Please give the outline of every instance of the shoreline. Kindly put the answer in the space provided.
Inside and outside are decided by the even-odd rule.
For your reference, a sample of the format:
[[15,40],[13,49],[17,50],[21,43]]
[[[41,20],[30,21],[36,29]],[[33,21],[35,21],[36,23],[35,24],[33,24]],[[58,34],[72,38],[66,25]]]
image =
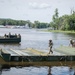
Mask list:
[[69,31],[57,30],[44,30],[42,31],[48,32],[52,32],[63,33],[75,33],[75,31]]

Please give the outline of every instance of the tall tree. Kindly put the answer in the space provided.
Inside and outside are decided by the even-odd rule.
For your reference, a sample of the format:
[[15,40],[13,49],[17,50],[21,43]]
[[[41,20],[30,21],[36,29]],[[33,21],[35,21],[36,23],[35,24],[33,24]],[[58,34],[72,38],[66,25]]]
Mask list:
[[58,10],[56,7],[55,11],[55,15],[54,13],[52,20],[53,18],[53,22],[55,26],[54,25],[55,28],[53,29],[58,29],[59,23],[59,19],[58,21],[59,18],[58,13],[59,15]]

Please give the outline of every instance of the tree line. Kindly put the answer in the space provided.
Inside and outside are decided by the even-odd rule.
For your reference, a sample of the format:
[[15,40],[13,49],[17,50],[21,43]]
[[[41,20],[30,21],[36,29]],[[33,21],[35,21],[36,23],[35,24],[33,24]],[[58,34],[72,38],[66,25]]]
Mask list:
[[64,15],[60,17],[59,16],[58,9],[56,7],[55,12],[55,13],[52,17],[52,22],[50,22],[50,26],[54,28],[54,30],[74,30],[75,32],[75,11],[73,10],[72,10],[70,15]]
[[20,25],[18,26],[23,26],[27,24],[29,27],[34,28],[49,28],[50,27],[54,29],[55,30],[74,30],[75,32],[75,11],[73,10],[72,10],[70,15],[64,15],[60,17],[59,18],[59,13],[57,8],[56,8],[53,16],[52,17],[52,21],[49,23],[40,22],[38,21],[34,21],[34,22],[33,24],[30,20],[24,21],[25,20],[20,20],[6,19],[1,19],[0,17],[0,25],[5,25],[3,26],[7,25],[11,25],[10,26],[14,25],[15,26]]
[[7,26],[5,25],[13,26],[11,25],[18,26],[23,26],[27,24],[29,27],[34,28],[48,28],[50,24],[48,23],[47,23],[36,21],[35,20],[33,24],[30,20],[25,21],[23,20],[19,20],[7,19],[0,19],[0,25],[2,25]]

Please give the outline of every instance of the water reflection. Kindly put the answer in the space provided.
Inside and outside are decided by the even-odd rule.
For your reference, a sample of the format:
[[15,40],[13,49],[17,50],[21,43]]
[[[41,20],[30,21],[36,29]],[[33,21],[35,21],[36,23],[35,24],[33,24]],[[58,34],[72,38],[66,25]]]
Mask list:
[[[15,74],[22,75],[75,75],[75,70],[73,66],[72,67],[68,66],[27,66],[25,67],[21,66],[23,67],[15,66],[12,67],[8,65],[0,65],[0,75],[11,75],[9,74],[14,75],[12,74],[17,75]],[[15,71],[15,72],[14,73],[14,71]]]
[[48,75],[52,75],[51,72],[51,67],[49,67],[48,71]]
[[10,66],[8,65],[9,66],[4,65],[0,65],[0,75],[2,75],[2,72],[5,71],[10,71]]

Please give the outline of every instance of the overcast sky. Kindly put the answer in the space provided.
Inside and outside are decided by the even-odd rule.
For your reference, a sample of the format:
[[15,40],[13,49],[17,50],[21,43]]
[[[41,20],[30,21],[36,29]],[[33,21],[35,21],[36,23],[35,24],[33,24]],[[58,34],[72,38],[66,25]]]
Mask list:
[[41,22],[50,22],[52,19],[52,15],[53,15],[56,8],[58,8],[59,16],[61,16],[67,14],[71,14],[71,9],[74,10],[75,10],[75,0],[0,0],[0,18],[9,18],[19,20],[30,20],[32,22],[36,20],[40,21]]

